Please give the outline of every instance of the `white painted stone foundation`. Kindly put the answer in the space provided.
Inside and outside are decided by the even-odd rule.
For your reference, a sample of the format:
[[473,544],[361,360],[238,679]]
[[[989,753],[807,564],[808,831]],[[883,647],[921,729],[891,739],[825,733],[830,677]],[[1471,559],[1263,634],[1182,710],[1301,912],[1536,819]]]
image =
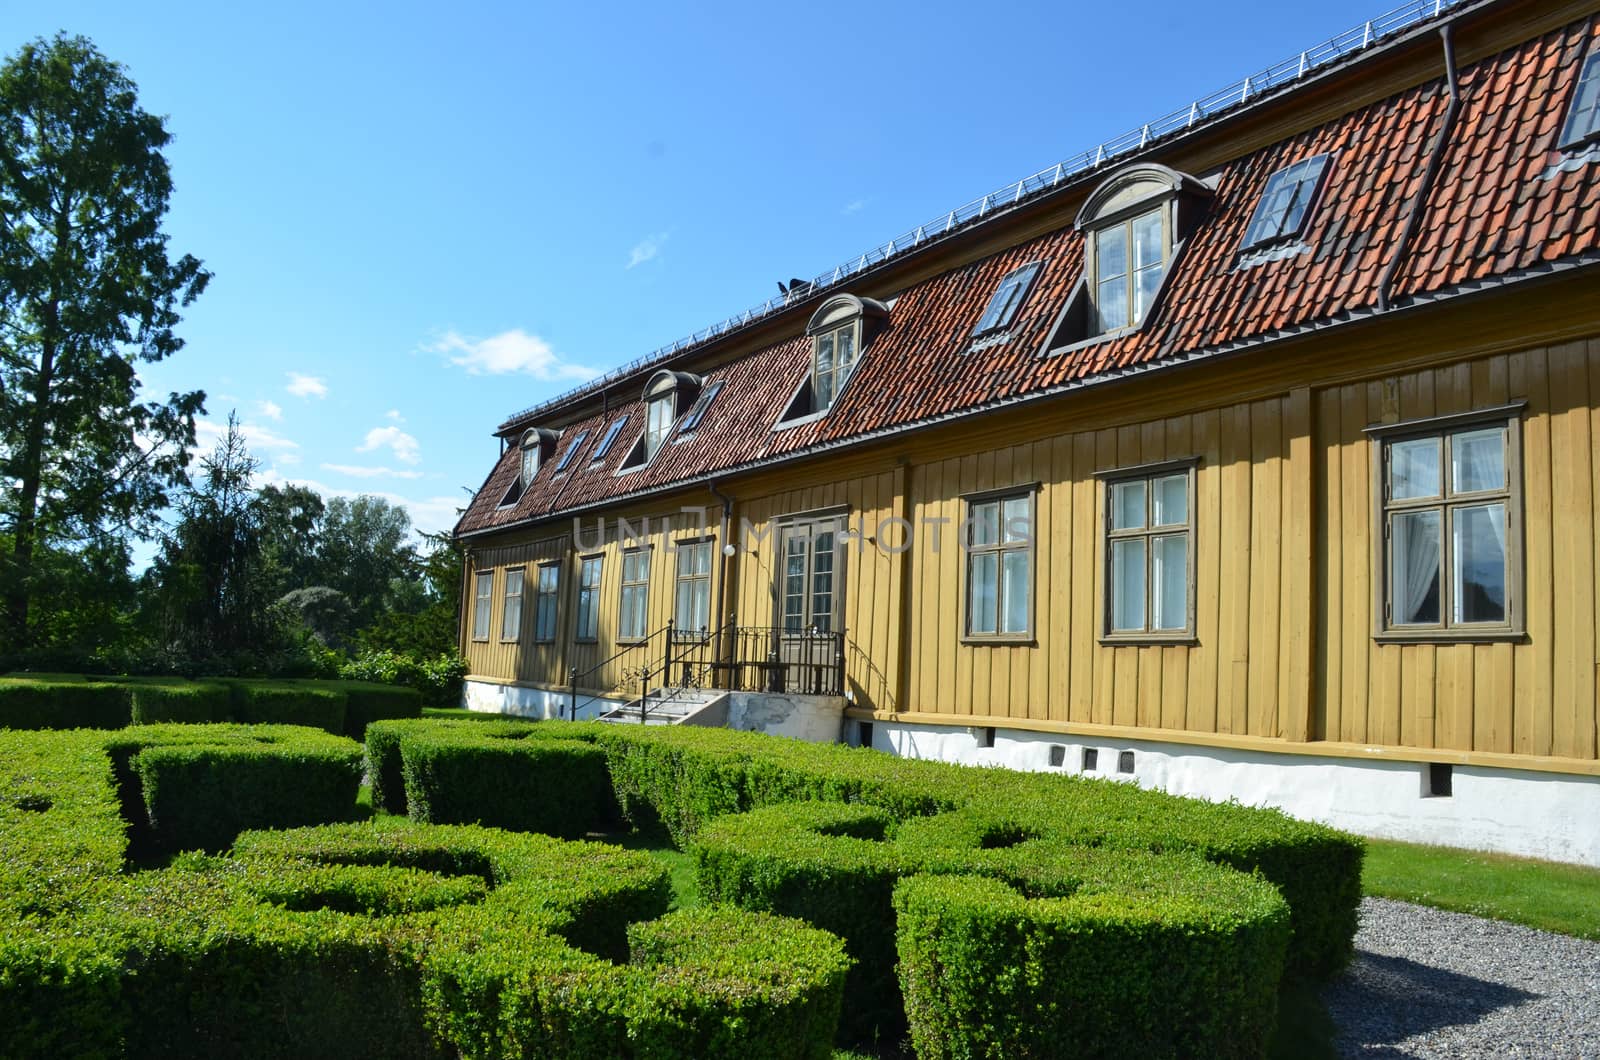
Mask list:
[[[533,719],[570,718],[571,696],[565,692],[469,679],[464,683],[462,706],[471,711]],[[626,702],[624,699],[583,695],[577,696],[577,720],[589,720]]]
[[[1180,795],[1277,807],[1296,817],[1319,821],[1363,835],[1507,853],[1600,867],[1600,777],[1454,765],[1450,796],[1428,795],[1428,764],[1236,750],[1149,741],[1118,741],[996,728],[990,745],[987,729],[878,722],[872,724],[871,746],[900,756],[1025,770],[1063,772],[1134,783]],[[849,742],[859,742],[860,722],[847,725]],[[1118,772],[1123,754],[1131,752],[1132,773]],[[1095,751],[1095,769],[1084,771],[1086,750]],[[1054,748],[1062,764],[1051,765]]]

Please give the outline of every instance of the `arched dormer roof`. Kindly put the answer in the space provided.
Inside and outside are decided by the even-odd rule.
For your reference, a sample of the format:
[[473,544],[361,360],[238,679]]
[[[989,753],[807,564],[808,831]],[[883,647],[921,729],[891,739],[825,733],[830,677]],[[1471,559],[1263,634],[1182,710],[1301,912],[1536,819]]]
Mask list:
[[883,303],[871,298],[862,298],[855,295],[841,293],[826,299],[813,314],[807,325],[806,334],[813,335],[858,318],[876,322],[886,319],[889,311]]
[[698,392],[703,382],[701,377],[692,373],[662,369],[654,373],[649,379],[644,390],[643,397],[645,401],[660,397],[670,392],[677,392],[681,404],[686,392],[690,397]]
[[1124,214],[1158,200],[1176,198],[1209,198],[1212,190],[1197,178],[1157,163],[1135,163],[1118,170],[1101,182],[1087,198],[1076,219],[1074,227],[1077,231],[1111,221]]

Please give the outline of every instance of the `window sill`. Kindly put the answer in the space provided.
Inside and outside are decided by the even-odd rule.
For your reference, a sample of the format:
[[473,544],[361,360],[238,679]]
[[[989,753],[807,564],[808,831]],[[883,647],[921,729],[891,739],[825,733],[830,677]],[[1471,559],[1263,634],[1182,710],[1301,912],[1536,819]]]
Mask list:
[[637,647],[649,642],[647,637],[620,637],[616,639],[615,644],[620,648]]
[[1115,647],[1136,646],[1174,646],[1195,647],[1199,645],[1198,637],[1192,632],[1180,632],[1172,634],[1151,633],[1102,635],[1097,640],[1101,646]]
[[499,642],[502,645],[513,645],[521,643],[521,637],[515,637],[513,638],[501,638]]
[[490,638],[486,637],[473,637],[470,642],[475,643],[486,644],[490,643]]
[[975,635],[970,634],[962,636],[960,643],[964,645],[978,647],[1038,647],[1038,641],[1032,634],[994,635]]
[[1041,357],[1050,358],[1074,353],[1102,343],[1110,342],[1139,331],[1143,324],[1142,320],[1139,325],[1129,326],[1102,333],[1043,351]]
[[777,421],[770,430],[775,433],[817,422],[826,417],[831,409],[831,405],[828,409],[809,413],[795,418]]
[[1525,630],[1507,628],[1485,629],[1445,630],[1432,628],[1423,630],[1388,630],[1375,633],[1372,638],[1378,644],[1463,644],[1526,643],[1528,638]]
[[535,638],[532,643],[536,646],[554,646],[556,642],[554,638],[544,639]]

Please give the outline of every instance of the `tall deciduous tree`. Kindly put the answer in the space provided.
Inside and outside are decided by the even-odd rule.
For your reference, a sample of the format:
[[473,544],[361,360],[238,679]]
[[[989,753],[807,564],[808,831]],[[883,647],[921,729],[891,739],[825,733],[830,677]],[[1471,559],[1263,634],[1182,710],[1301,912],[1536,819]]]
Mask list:
[[25,648],[35,636],[29,606],[41,590],[40,550],[85,548],[144,527],[166,503],[165,490],[184,481],[196,414],[204,411],[202,392],[173,393],[158,401],[142,398],[136,366],[165,359],[183,346],[174,331],[180,311],[202,292],[210,276],[192,255],[172,260],[162,226],[173,184],[162,150],[171,140],[162,120],[139,107],[134,82],[84,38],[63,36],[27,44],[0,68],[0,482],[0,530],[9,545],[0,559],[0,635]]

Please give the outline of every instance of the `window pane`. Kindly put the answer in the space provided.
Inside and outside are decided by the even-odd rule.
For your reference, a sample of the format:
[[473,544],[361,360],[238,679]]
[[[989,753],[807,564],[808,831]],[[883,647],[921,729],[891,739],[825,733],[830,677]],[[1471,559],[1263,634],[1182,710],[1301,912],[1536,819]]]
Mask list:
[[1592,50],[1585,62],[1562,136],[1562,143],[1572,143],[1600,130],[1600,50]]
[[784,627],[790,630],[802,629],[804,624],[806,565],[806,542],[803,536],[791,533],[786,540],[784,583]]
[[1423,438],[1390,443],[1390,498],[1398,500],[1425,497],[1440,496],[1441,444],[1439,438]]
[[1098,232],[1096,239],[1096,251],[1098,279],[1102,281],[1112,278],[1124,276],[1127,272],[1127,228],[1120,224]]
[[994,545],[999,541],[999,531],[1000,507],[997,501],[971,505],[969,518],[971,519],[970,544],[974,546]]
[[1162,242],[1162,223],[1161,214],[1159,210],[1137,217],[1132,221],[1133,243],[1133,267],[1137,270],[1163,263]]
[[968,627],[972,634],[991,634],[996,632],[998,556],[992,553],[974,553],[970,558],[969,614]]
[[1145,498],[1146,482],[1142,480],[1112,484],[1112,528],[1118,530],[1142,528],[1145,524]]
[[1459,493],[1504,489],[1505,485],[1505,429],[1500,427],[1456,433],[1451,439],[1452,461],[1452,491]]
[[1452,513],[1453,525],[1452,620],[1459,623],[1502,622],[1506,620],[1506,576],[1505,505],[1497,504],[1458,508]]
[[1114,631],[1145,630],[1145,575],[1145,542],[1143,538],[1113,541],[1110,586],[1112,597],[1112,627]]
[[1030,582],[1030,553],[1024,550],[1012,550],[1003,553],[1003,565],[1004,583],[1003,590],[1004,612],[1002,616],[1001,633],[1024,633],[1028,630]]
[[1032,541],[1032,516],[1030,499],[1026,497],[1007,498],[1003,503],[1003,537],[1006,542],[1025,543]]
[[1128,322],[1128,300],[1127,283],[1124,278],[1119,277],[1111,280],[1103,280],[1099,285],[1096,304],[1096,310],[1099,322],[1099,330],[1103,332],[1126,326]]
[[1164,273],[1164,267],[1158,264],[1141,270],[1136,273],[1134,295],[1135,299],[1130,322],[1142,319],[1153,302]]
[[487,639],[489,635],[490,623],[490,610],[492,594],[492,573],[482,573],[475,576],[474,638]]
[[830,531],[819,533],[812,540],[812,585],[811,616],[812,624],[820,631],[830,631],[833,603],[834,534]]
[[1188,475],[1180,474],[1160,478],[1154,481],[1154,502],[1153,525],[1158,526],[1180,525],[1187,522],[1187,495]]
[[853,325],[840,330],[836,336],[836,363],[842,376],[847,376],[849,368],[853,366],[855,360],[854,337]]
[[1187,560],[1188,546],[1187,533],[1154,538],[1152,544],[1153,628],[1166,631],[1186,629],[1188,623],[1187,586]]
[[1391,522],[1392,578],[1390,589],[1393,621],[1396,625],[1437,624],[1440,620],[1440,591],[1441,531],[1439,509],[1416,512],[1396,513]]

